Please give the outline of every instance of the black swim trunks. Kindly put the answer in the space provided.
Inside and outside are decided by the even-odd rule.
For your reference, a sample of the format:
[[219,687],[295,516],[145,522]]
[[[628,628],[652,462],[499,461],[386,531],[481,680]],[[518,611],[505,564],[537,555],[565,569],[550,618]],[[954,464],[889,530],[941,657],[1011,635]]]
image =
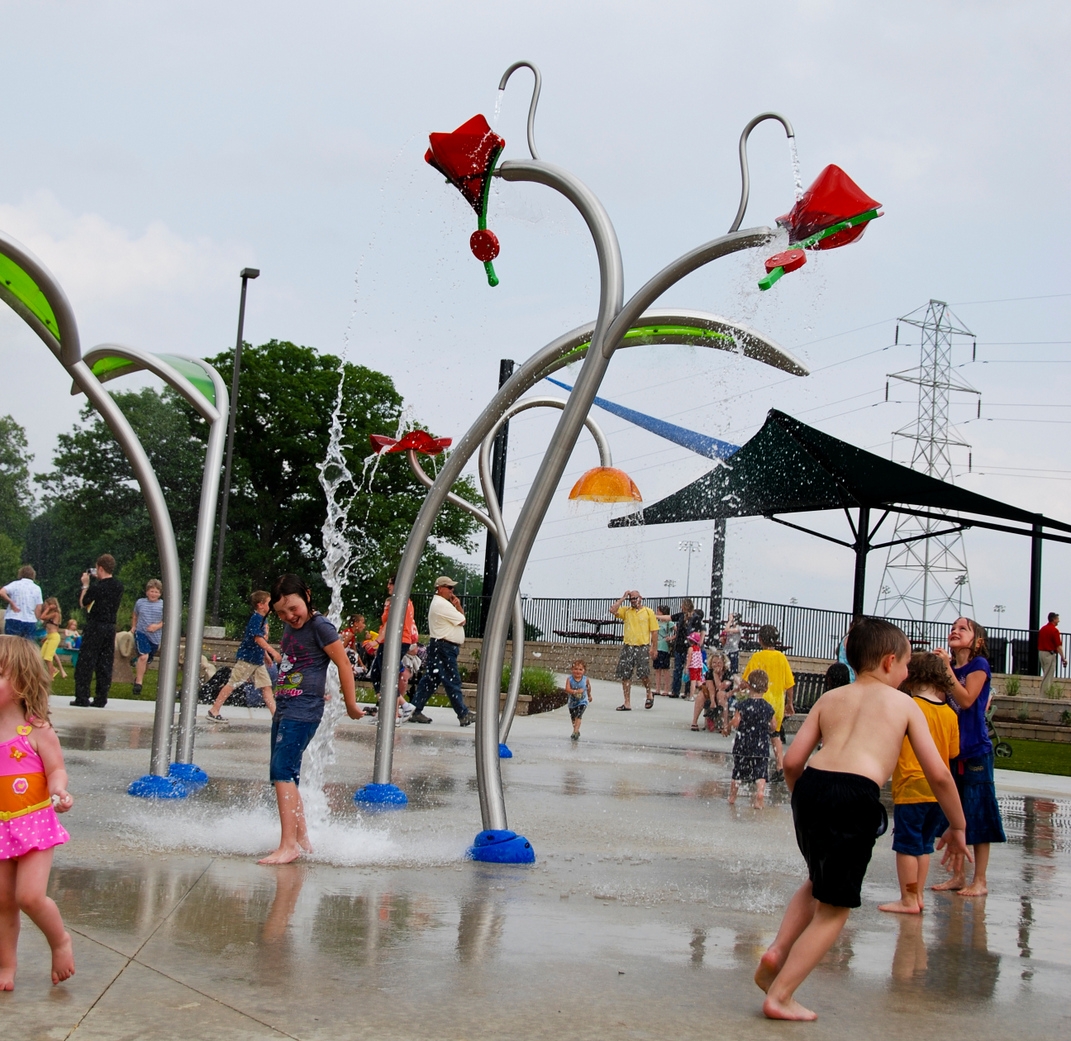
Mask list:
[[807,767],[796,783],[791,799],[798,847],[807,862],[814,898],[833,906],[853,908],[861,906],[861,886],[877,837],[886,831],[888,823],[887,814],[881,803],[879,786],[871,779],[856,774],[828,771]]

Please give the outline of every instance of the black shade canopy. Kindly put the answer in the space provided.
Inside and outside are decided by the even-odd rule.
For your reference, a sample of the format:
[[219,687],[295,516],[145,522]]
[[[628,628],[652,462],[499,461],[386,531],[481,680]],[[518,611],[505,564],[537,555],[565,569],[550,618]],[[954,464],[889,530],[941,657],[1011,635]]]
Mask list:
[[864,507],[895,512],[952,511],[1071,532],[1071,525],[1043,518],[1037,514],[946,483],[866,451],[817,430],[777,410],[771,410],[763,427],[728,461],[677,492],[635,513],[610,521],[610,527],[692,521],[703,519],[756,516]]

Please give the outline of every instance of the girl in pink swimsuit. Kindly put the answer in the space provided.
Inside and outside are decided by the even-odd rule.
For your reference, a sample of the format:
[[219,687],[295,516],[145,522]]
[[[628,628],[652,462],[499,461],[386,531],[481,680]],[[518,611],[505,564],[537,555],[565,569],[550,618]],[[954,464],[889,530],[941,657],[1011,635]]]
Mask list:
[[75,973],[72,944],[55,903],[46,894],[54,847],[70,839],[55,815],[70,810],[74,800],[66,790],[67,776],[59,740],[48,722],[50,682],[36,646],[21,637],[0,636],[0,991],[14,989],[21,910],[43,931],[52,951],[52,983],[57,984]]

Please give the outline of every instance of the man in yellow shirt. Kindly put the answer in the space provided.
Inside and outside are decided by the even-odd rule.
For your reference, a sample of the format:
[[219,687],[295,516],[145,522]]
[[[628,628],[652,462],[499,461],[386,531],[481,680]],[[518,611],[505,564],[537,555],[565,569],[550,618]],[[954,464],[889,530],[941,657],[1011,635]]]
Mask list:
[[612,606],[610,612],[623,621],[623,647],[614,676],[622,681],[623,703],[616,711],[631,711],[630,699],[632,675],[644,682],[646,692],[645,709],[653,707],[653,698],[650,691],[650,672],[651,662],[657,654],[658,622],[654,611],[643,605],[643,599],[637,590],[626,591]]
[[785,654],[775,648],[779,640],[779,632],[773,625],[763,625],[758,632],[759,650],[751,656],[741,677],[745,682],[752,672],[761,670],[767,673],[769,684],[764,698],[774,709],[774,733],[771,739],[775,757],[777,772],[770,780],[775,781],[783,780],[783,721],[785,714],[793,714],[792,696],[795,688],[795,679]]

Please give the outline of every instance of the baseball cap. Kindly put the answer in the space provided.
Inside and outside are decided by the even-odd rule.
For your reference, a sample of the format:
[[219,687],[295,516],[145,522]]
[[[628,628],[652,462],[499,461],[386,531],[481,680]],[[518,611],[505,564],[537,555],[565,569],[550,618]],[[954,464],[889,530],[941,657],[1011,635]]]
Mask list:
[[450,588],[456,587],[457,583],[453,579],[448,576],[442,575],[435,580],[435,587],[438,588],[443,586],[452,587]]

